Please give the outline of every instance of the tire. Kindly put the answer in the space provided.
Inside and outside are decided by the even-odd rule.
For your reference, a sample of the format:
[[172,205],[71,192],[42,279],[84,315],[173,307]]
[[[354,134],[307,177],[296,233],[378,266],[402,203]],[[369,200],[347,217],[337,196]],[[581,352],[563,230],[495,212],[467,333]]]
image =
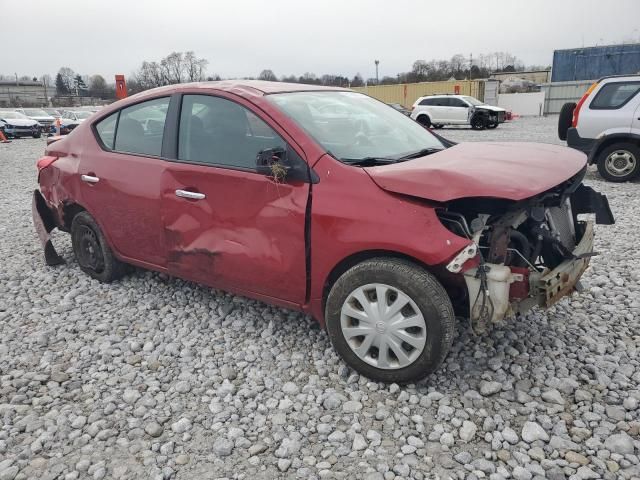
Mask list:
[[442,124],[436,124],[432,126],[434,127],[432,128],[437,129],[441,129],[445,126]]
[[72,245],[75,257],[81,269],[90,276],[104,283],[109,283],[123,276],[126,272],[126,265],[116,259],[103,234],[93,217],[87,212],[84,211],[77,214],[73,219],[71,227]]
[[576,107],[576,103],[570,102],[563,105],[560,112],[558,122],[558,137],[562,140],[567,140],[567,133],[568,129],[572,126],[573,114],[574,110]]
[[[455,330],[455,319],[452,304],[445,290],[433,275],[417,265],[404,259],[374,258],[356,265],[343,274],[333,285],[327,298],[325,312],[326,326],[332,345],[347,364],[366,377],[377,381],[402,383],[415,382],[435,371],[445,358],[451,346]],[[395,331],[400,333],[406,339],[409,334],[416,347],[401,341],[395,333],[387,333],[388,319],[378,318],[375,324],[371,323],[370,334],[359,336],[352,335],[347,339],[345,329],[361,326],[357,318],[363,316],[364,311],[362,305],[355,297],[363,298],[366,304],[371,295],[377,294],[380,287],[388,306],[392,308],[399,299],[404,306],[390,318],[401,317],[412,324],[402,327],[396,327]],[[388,362],[385,366],[378,343],[381,338],[393,338],[394,348],[385,342]],[[403,359],[394,353],[398,348],[402,349]],[[355,349],[360,347],[367,348],[360,354],[356,353]],[[422,346],[418,345],[420,339]]]
[[487,126],[488,129],[493,129],[497,128],[499,124],[496,122],[489,124]]
[[597,155],[596,160],[598,171],[603,178],[609,181],[618,183],[632,180],[640,174],[640,147],[636,144],[625,142],[621,142],[612,144],[602,149]]
[[474,115],[471,120],[470,123],[472,129],[477,130],[484,130],[486,127],[486,121],[483,115]]
[[416,120],[419,124],[426,128],[430,128],[431,126],[431,122],[430,118],[426,115],[422,114],[417,117]]

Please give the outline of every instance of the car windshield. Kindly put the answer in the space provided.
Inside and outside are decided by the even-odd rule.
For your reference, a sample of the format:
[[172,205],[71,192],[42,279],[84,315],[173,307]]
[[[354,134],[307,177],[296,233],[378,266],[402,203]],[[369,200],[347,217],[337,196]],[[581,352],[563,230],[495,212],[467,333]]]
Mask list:
[[485,105],[484,104],[484,102],[482,102],[475,98],[470,96],[464,96],[462,98],[472,105],[475,106]]
[[77,118],[81,119],[85,119],[89,118],[92,114],[92,112],[82,111],[76,111],[78,112],[74,112]]
[[426,129],[393,108],[368,96],[354,92],[327,91],[323,92],[298,92],[273,94],[266,97],[287,115],[293,119],[333,156],[349,164],[359,160],[372,159],[398,160],[429,150],[439,150],[444,148],[443,144]]
[[26,115],[39,117],[50,116],[44,110],[38,109],[25,109],[24,111]]
[[18,112],[10,111],[0,111],[0,117],[7,119],[25,119],[28,118],[24,115]]

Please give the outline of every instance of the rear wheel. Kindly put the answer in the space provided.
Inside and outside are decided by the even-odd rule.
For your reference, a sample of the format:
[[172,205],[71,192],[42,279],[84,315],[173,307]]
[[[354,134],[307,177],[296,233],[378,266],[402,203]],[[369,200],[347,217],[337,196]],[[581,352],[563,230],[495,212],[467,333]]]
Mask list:
[[631,180],[640,174],[640,149],[637,145],[630,143],[615,143],[603,149],[597,156],[596,162],[600,175],[607,180],[613,182],[622,182]]
[[431,122],[430,118],[426,115],[421,115],[417,117],[416,121],[421,125],[427,128],[428,128],[431,126]]
[[442,124],[435,124],[434,123],[433,128],[437,129],[441,129],[445,126]]
[[104,283],[109,283],[121,277],[126,271],[126,265],[116,259],[104,236],[96,222],[88,212],[80,212],[73,219],[71,227],[72,244],[75,257],[81,269],[90,276]]
[[576,103],[570,102],[563,105],[560,112],[558,122],[558,135],[561,140],[567,140],[567,130],[571,127],[572,123],[574,109],[576,108]]
[[325,316],[328,334],[335,349],[348,364],[360,373],[376,381],[405,383],[419,380],[431,373],[441,364],[450,348],[454,333],[454,312],[450,301],[443,287],[429,272],[411,262],[400,259],[376,258],[358,264],[343,274],[332,287],[327,299]]

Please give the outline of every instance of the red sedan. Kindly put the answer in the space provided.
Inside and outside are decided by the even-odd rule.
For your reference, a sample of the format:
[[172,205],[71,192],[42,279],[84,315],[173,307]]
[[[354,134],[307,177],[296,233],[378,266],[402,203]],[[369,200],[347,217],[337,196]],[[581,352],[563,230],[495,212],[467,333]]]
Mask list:
[[374,380],[412,382],[429,374],[444,360],[454,338],[455,312],[468,318],[475,330],[536,305],[547,307],[576,288],[592,254],[593,222],[577,219],[580,213],[595,213],[598,223],[614,222],[605,197],[582,184],[587,158],[568,148],[540,144],[480,143],[456,145],[428,131],[398,111],[370,97],[344,89],[254,81],[225,81],[172,86],[151,90],[114,103],[85,121],[66,137],[51,144],[38,163],[40,189],[34,193],[33,216],[49,265],[61,262],[48,235],[54,227],[71,233],[74,253],[81,270],[102,282],[111,282],[126,273],[128,265],[154,270],[309,313],[325,326],[335,348],[349,365]]

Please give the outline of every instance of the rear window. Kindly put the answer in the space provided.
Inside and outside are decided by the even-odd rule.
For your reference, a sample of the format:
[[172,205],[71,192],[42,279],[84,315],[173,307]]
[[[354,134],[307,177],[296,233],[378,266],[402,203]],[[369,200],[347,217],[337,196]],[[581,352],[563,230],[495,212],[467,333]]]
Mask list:
[[113,149],[114,145],[115,133],[116,125],[119,112],[117,112],[102,120],[96,124],[96,131],[100,139],[106,148]]
[[140,103],[121,110],[116,132],[114,150],[120,152],[156,156],[161,155],[164,126],[170,98],[166,97]]
[[589,109],[617,109],[622,107],[640,91],[640,82],[616,82],[606,84],[600,89],[591,103]]

